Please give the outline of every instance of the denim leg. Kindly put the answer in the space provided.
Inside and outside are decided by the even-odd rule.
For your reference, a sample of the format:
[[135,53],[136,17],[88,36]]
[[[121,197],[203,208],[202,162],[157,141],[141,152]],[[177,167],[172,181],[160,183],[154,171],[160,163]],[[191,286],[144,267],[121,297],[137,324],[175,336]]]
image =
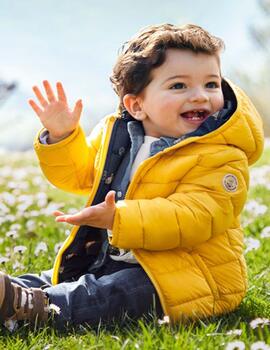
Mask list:
[[51,286],[52,268],[51,270],[43,271],[40,275],[34,274],[26,274],[16,277],[12,277],[10,276],[11,281],[23,287],[28,288],[40,288],[45,289],[43,288]]
[[126,268],[119,271],[96,278],[94,274],[86,274],[80,277],[77,281],[71,282],[65,282],[44,289],[49,298],[50,302],[60,307],[60,314],[55,316],[54,320],[56,327],[62,328],[65,324],[75,325],[87,323],[92,326],[98,325],[100,321],[107,323],[120,318],[125,314],[134,319],[135,319],[147,314],[153,310],[153,305],[155,305],[155,311],[158,316],[162,315],[162,311],[158,296],[149,278],[140,265],[136,265],[132,268]]

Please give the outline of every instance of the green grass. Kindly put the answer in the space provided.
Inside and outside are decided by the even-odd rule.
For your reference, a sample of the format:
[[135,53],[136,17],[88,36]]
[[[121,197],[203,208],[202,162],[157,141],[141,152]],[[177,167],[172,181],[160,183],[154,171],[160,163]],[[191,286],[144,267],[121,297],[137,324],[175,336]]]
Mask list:
[[[142,319],[138,321],[126,320],[121,325],[112,323],[110,327],[100,326],[95,330],[83,327],[61,333],[50,327],[34,330],[30,330],[26,324],[13,333],[1,327],[0,334],[0,349],[44,349],[199,349],[225,349],[231,341],[241,341],[245,343],[246,349],[250,349],[253,343],[260,341],[270,344],[270,324],[252,329],[250,322],[257,318],[265,318],[270,319],[270,238],[261,238],[261,233],[264,228],[270,225],[269,205],[270,201],[270,187],[266,187],[270,180],[270,170],[267,166],[270,162],[270,149],[267,149],[262,157],[252,170],[257,175],[257,169],[265,169],[265,174],[262,181],[257,186],[250,186],[249,201],[254,200],[263,211],[256,214],[256,210],[246,208],[243,217],[246,237],[257,239],[257,248],[245,253],[248,268],[249,282],[249,288],[246,296],[238,309],[226,316],[204,320],[186,325],[171,326],[165,323],[161,325],[157,318],[153,316],[151,320]],[[0,162],[0,252],[1,270],[11,274],[16,275],[27,272],[37,272],[51,268],[55,257],[56,246],[65,239],[69,225],[55,223],[54,219],[45,209],[56,202],[65,212],[71,208],[80,208],[84,206],[86,198],[64,193],[50,186],[41,173],[32,152],[1,154]],[[41,242],[45,242],[48,250],[35,255],[36,246]],[[15,252],[18,246],[25,246],[27,250],[23,253]],[[228,332],[239,332],[232,335]],[[250,242],[246,241],[247,247]]]

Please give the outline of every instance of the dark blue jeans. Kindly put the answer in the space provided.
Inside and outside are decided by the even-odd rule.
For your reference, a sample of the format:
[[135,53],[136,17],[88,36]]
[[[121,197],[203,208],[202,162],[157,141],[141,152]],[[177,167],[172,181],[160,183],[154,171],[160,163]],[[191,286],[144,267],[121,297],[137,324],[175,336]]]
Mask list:
[[51,281],[52,270],[42,272],[40,276],[32,274],[26,274],[12,279],[12,281],[24,287],[42,288],[48,296],[51,303],[60,307],[60,315],[55,314],[53,321],[56,327],[61,329],[67,325],[72,325],[87,324],[91,326],[97,326],[101,321],[101,324],[110,324],[113,320],[118,321],[123,320],[124,315],[137,320],[139,317],[154,314],[160,318],[163,314],[158,295],[152,283],[146,273],[139,264],[131,264],[123,262],[115,261],[108,256],[104,265],[95,272],[83,275],[77,281],[65,282],[52,286]]

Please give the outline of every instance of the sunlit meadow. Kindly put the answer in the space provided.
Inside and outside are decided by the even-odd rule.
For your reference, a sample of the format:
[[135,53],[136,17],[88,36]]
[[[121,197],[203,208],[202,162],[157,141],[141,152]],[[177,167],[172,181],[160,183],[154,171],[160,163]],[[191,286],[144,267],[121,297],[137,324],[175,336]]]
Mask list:
[[[150,322],[143,319],[135,322],[127,320],[122,325],[113,324],[109,327],[105,327],[101,324],[99,328],[94,330],[86,327],[81,327],[60,333],[48,327],[41,329],[31,330],[25,325],[12,332],[2,327],[0,333],[0,349],[108,349],[227,349],[270,349],[270,212],[269,208],[270,198],[270,143],[268,140],[263,157],[251,170],[249,197],[242,218],[242,224],[245,230],[245,256],[248,264],[249,284],[248,293],[240,306],[235,312],[222,317],[209,319],[187,325],[171,326],[166,316],[162,321],[153,316]],[[16,153],[0,151],[0,269],[10,274],[17,275],[27,272],[38,272],[52,267],[55,255],[70,231],[70,225],[55,223],[52,213],[56,208],[70,213],[84,205],[86,198],[61,192],[48,183],[40,171],[35,156],[32,152]]]

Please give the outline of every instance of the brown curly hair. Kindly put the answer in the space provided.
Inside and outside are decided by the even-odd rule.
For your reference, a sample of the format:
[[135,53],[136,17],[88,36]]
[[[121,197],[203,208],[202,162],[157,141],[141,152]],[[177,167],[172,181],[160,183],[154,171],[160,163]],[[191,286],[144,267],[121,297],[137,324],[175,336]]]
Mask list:
[[219,60],[219,52],[224,48],[224,42],[219,38],[214,36],[199,26],[191,24],[181,26],[177,26],[170,24],[163,24],[145,27],[132,38],[122,46],[120,55],[119,55],[110,78],[114,90],[120,98],[120,111],[124,110],[123,101],[123,97],[129,93],[137,95],[151,82],[151,70],[162,65],[166,58],[166,50],[170,48],[189,50],[196,53],[203,53],[211,55],[216,55]]

